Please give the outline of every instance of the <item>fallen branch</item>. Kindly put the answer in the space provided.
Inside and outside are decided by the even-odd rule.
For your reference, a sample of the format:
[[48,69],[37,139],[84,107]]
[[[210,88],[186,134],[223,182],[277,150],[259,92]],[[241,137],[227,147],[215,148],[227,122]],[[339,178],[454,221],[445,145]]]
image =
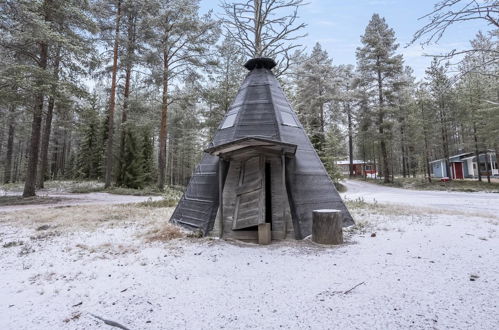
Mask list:
[[366,283],[365,282],[365,281],[362,282],[356,285],[348,290],[344,292],[343,293],[343,294],[347,294],[351,292],[353,290],[359,286]]
[[114,321],[105,319],[94,314],[90,313],[89,314],[95,318],[100,320],[104,322],[105,324],[122,329],[123,330],[130,330],[130,329]]

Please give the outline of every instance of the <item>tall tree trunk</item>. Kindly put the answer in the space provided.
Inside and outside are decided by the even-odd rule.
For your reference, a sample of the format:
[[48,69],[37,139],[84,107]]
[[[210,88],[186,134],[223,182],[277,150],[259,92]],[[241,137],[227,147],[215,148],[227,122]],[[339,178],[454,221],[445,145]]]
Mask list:
[[158,173],[158,188],[162,190],[165,186],[166,156],[166,150],[168,130],[168,99],[169,69],[168,62],[169,64],[168,54],[167,50],[164,50],[163,57],[163,90],[162,101],[161,116],[160,129],[159,142],[158,165],[159,166]]
[[[48,165],[48,150],[50,138],[54,106],[55,106],[55,99],[54,95],[58,89],[55,83],[51,90],[52,94],[49,98],[48,102],[47,113],[45,120],[45,124],[42,135],[40,165],[40,169],[38,177],[38,188],[44,188],[44,182],[46,178],[47,171]],[[60,54],[61,48],[59,45],[56,52],[56,56],[54,64],[54,70],[53,74],[54,82],[57,83],[59,78]]]
[[12,162],[14,145],[15,127],[15,107],[16,106],[12,105],[9,107],[8,130],[7,146],[6,155],[4,173],[4,183],[9,183],[12,177]]
[[[0,133],[0,159],[3,154],[3,146],[5,134],[3,133],[8,131],[8,129],[7,128],[9,124],[9,121],[8,114],[4,117],[6,117],[6,119],[2,126],[2,130]],[[3,113],[0,113],[0,114],[3,118]]]
[[481,183],[482,179],[480,168],[480,157],[479,159],[480,152],[478,142],[477,130],[476,123],[473,119],[473,133],[475,150],[475,154],[477,165],[477,166],[478,179]]
[[422,100],[421,103],[421,115],[423,126],[424,145],[425,159],[425,164],[427,175],[428,182],[430,183],[432,182],[431,178],[430,161],[429,156],[428,135],[424,110],[424,104]]
[[[350,104],[351,103],[347,102],[346,107],[347,111],[348,129],[348,138],[349,158],[349,177],[352,178],[354,174],[353,167],[353,126],[351,109]],[[365,167],[365,158],[364,160],[364,169]]]
[[127,115],[129,103],[130,88],[131,76],[133,65],[133,58],[135,46],[135,18],[134,13],[128,11],[127,48],[125,68],[125,82],[123,96],[123,103],[121,121],[120,155],[119,158],[119,172],[117,181],[118,185],[123,185],[123,177],[124,175],[123,170],[125,154],[126,136],[126,129]]
[[113,52],[113,59],[112,76],[110,96],[108,112],[108,130],[106,152],[106,160],[105,183],[105,189],[111,186],[113,163],[113,141],[114,123],[115,103],[116,89],[116,85],[118,66],[118,58],[119,36],[120,29],[121,7],[121,0],[117,0],[117,5],[116,22],[115,29],[115,36]]
[[254,0],[254,19],[255,24],[254,28],[255,28],[254,40],[255,50],[255,57],[261,57],[262,55],[262,38],[261,40],[262,28],[263,28],[261,20],[262,20],[262,0]]
[[400,129],[401,139],[401,144],[402,164],[402,170],[403,178],[407,178],[406,177],[408,174],[406,156],[405,137],[405,131],[404,122],[402,118],[401,123]]
[[491,183],[490,177],[491,171],[490,163],[490,159],[489,155],[488,150],[485,150],[485,160],[486,164],[487,178],[487,182],[490,183]]
[[320,108],[320,124],[319,131],[320,129],[319,139],[321,155],[322,156],[324,155],[325,139],[325,122],[324,107],[324,103],[321,103]]
[[380,136],[380,145],[382,161],[383,172],[384,182],[389,184],[390,180],[390,173],[388,161],[388,155],[386,143],[384,133],[384,106],[383,87],[381,71],[380,66],[380,61],[378,57],[377,63],[377,67],[378,67],[377,71],[378,89],[379,109],[378,122],[378,128]]
[[14,183],[18,181],[19,179],[19,174],[23,157],[23,153],[24,147],[23,149],[23,144],[24,140],[18,139],[14,168],[14,174],[13,172],[12,182]]
[[442,144],[445,162],[446,172],[446,176],[450,179],[448,180],[452,180],[452,176],[450,172],[450,168],[449,159],[450,155],[449,151],[449,147],[447,127],[445,111],[445,104],[442,98],[439,102],[439,113],[441,128],[441,134]]
[[[36,195],[36,183],[37,167],[39,155],[40,139],[42,119],[42,115],[44,103],[44,94],[40,90],[35,97],[35,104],[33,110],[33,116],[29,151],[29,155],[24,188],[23,197],[30,197]],[[39,68],[42,70],[46,70],[48,57],[48,44],[43,41],[38,44],[40,50],[39,63]],[[38,83],[40,86],[45,82],[39,79]],[[46,15],[44,20],[48,21],[49,19],[48,15]],[[50,1],[47,0],[46,3]]]

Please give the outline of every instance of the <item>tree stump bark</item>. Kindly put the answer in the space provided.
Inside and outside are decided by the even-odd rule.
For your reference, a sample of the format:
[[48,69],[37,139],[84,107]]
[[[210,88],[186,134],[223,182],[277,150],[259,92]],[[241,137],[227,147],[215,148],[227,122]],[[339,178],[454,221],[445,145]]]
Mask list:
[[335,245],[343,243],[343,234],[342,230],[343,224],[343,218],[342,214],[340,210],[328,209],[323,209],[319,210],[313,210],[312,237],[312,241],[316,243],[323,244]]

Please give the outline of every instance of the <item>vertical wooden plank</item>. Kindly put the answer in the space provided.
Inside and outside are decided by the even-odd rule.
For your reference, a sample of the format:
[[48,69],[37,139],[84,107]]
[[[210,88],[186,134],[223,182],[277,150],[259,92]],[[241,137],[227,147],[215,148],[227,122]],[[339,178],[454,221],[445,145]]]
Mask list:
[[281,153],[281,158],[282,178],[282,187],[283,191],[282,195],[283,203],[282,207],[283,215],[282,219],[283,221],[284,234],[286,237],[287,230],[286,211],[286,210],[285,206],[287,202],[287,197],[285,181],[285,157],[284,153]]
[[258,243],[262,245],[267,245],[271,243],[271,224],[269,223],[262,223],[258,225]]
[[223,224],[224,220],[223,205],[223,165],[222,160],[223,159],[219,158],[218,167],[218,175],[219,195],[219,201],[220,219],[221,219],[220,223],[221,229],[220,227],[221,236],[223,236]]
[[265,211],[266,205],[266,190],[265,185],[266,181],[265,164],[265,157],[263,156],[259,156],[260,173],[261,183],[261,188],[259,204],[259,218],[258,223],[260,224],[265,223],[266,219],[265,220],[266,209]]

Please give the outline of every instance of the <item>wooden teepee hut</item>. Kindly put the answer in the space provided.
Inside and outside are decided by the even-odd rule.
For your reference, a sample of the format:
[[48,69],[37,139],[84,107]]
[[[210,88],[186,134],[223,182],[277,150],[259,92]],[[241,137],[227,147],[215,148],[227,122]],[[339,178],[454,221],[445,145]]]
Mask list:
[[287,237],[304,238],[312,233],[312,211],[316,209],[338,209],[343,212],[344,226],[352,225],[353,221],[296,115],[287,100],[281,87],[271,70],[277,64],[270,58],[256,58],[248,61],[245,65],[249,72],[240,88],[232,105],[224,118],[191,179],[185,192],[171,218],[172,222],[200,231],[205,235],[209,233],[242,240],[256,240],[258,224],[271,223],[271,239],[283,239]]

